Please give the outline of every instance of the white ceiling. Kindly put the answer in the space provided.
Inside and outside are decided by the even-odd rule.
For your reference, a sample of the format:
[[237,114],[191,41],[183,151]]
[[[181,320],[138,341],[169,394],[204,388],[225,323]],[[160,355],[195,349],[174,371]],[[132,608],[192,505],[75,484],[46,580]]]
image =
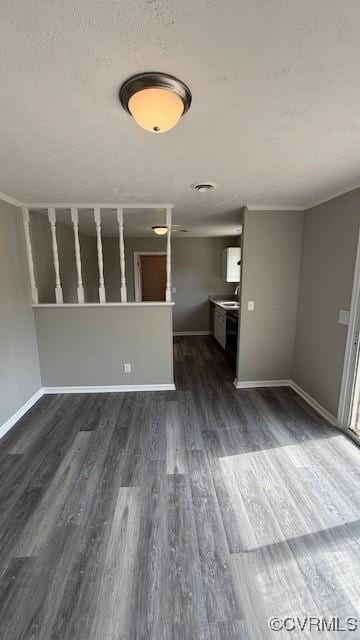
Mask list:
[[[241,204],[306,205],[360,182],[360,83],[358,77],[360,57],[360,0],[166,0],[86,0],[46,2],[39,0],[1,0],[0,11],[0,190],[25,202],[173,202],[175,222],[189,229],[192,235],[236,234]],[[158,69],[178,76],[191,87],[194,102],[188,114],[174,130],[157,136],[140,129],[121,108],[117,97],[120,84],[133,73]],[[198,194],[190,189],[191,182],[209,180],[219,183],[214,193]]]

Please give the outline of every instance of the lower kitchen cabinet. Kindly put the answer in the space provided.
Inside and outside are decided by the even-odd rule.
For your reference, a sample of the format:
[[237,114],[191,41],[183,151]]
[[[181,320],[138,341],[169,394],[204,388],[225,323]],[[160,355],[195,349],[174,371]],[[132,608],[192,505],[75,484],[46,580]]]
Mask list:
[[215,338],[224,350],[226,347],[226,310],[219,307],[215,305],[214,320],[214,334]]

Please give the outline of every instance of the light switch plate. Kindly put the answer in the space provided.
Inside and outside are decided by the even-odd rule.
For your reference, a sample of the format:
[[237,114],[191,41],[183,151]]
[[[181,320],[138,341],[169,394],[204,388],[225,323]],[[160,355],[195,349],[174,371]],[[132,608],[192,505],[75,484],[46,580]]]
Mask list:
[[172,287],[172,292],[175,293],[176,293],[176,287]]
[[131,373],[131,363],[125,363],[124,366],[124,372],[127,373]]
[[347,310],[341,310],[343,309],[339,310],[338,322],[343,325],[346,325],[346,327],[349,323],[349,311]]
[[248,311],[253,311],[254,309],[255,304],[254,301],[248,301]]

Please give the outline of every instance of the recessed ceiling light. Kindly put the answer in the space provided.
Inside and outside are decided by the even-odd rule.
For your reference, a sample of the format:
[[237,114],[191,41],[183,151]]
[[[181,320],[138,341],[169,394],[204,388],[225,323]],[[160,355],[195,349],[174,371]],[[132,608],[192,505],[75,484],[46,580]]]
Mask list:
[[138,74],[130,78],[121,86],[119,95],[122,106],[135,120],[140,126],[149,131],[159,133],[169,130],[175,126],[190,107],[192,97],[190,89],[180,80],[168,74],[156,72]]
[[191,185],[191,188],[198,192],[202,192],[200,193],[207,192],[213,190],[217,188],[217,184],[215,182],[205,181],[207,182],[202,182],[196,183]]

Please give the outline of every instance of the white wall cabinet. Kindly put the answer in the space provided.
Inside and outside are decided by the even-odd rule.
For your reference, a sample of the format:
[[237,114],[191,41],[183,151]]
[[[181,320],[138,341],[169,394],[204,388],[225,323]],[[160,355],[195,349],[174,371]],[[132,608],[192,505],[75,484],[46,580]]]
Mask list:
[[223,250],[223,277],[226,282],[240,282],[240,266],[238,263],[241,259],[241,247],[228,247]]
[[226,310],[222,309],[215,305],[215,311],[214,332],[215,338],[224,350],[226,347]]

